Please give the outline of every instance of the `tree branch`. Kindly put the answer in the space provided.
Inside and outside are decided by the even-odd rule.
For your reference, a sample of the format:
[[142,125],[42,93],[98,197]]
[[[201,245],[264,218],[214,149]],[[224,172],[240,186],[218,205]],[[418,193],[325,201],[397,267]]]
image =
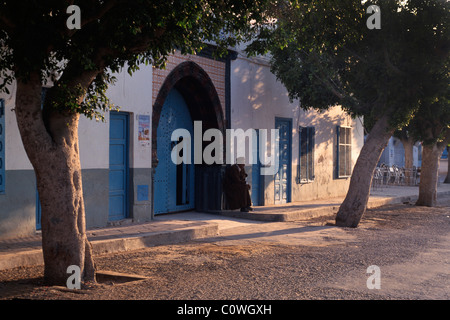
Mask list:
[[16,25],[9,19],[5,16],[0,15],[0,30],[3,29],[7,31],[9,33],[13,31],[16,27]]
[[304,50],[302,50],[305,54],[315,60],[315,64],[316,66],[319,70],[320,74],[319,76],[316,71],[315,73],[312,69],[312,72],[313,76],[329,89],[329,90],[341,100],[345,98],[345,94],[343,94],[339,91],[340,89],[338,85],[324,73],[322,69],[320,69],[321,63],[319,59],[316,54],[313,53],[309,54]]
[[440,148],[445,148],[449,143],[450,145],[450,128],[448,127],[444,130],[443,137],[444,135],[444,139],[440,142],[438,142],[437,147]]
[[367,63],[367,60],[356,53],[348,48],[347,46],[345,46],[341,47],[351,55],[355,57],[361,61],[365,63]]
[[125,3],[125,1],[114,0],[110,0],[105,3],[105,5],[100,8],[99,12],[93,16],[81,21],[81,27],[82,27],[92,22],[102,18],[105,14],[113,8],[120,3]]
[[[164,28],[157,28],[153,34],[154,35],[147,35],[140,37],[133,42],[132,42],[127,45],[127,51],[131,54],[140,54],[144,52],[148,51],[152,44],[154,44],[160,40],[164,34],[166,29]],[[105,68],[105,64],[104,57],[109,56],[119,56],[124,53],[110,47],[99,47],[96,51],[93,60],[98,69],[101,69]]]
[[[80,25],[81,29],[85,26],[91,23],[100,19],[112,9],[118,5],[118,4],[122,4],[126,3],[126,1],[116,0],[110,0],[105,3],[100,9],[97,13],[92,16],[82,20]],[[74,35],[75,33],[79,31],[80,30],[74,29],[70,30],[66,28],[64,34],[65,34],[70,37]],[[82,17],[83,18],[83,14]]]
[[402,76],[407,76],[407,74],[399,69],[399,68],[392,64],[392,63],[390,60],[389,55],[385,46],[383,50],[385,61],[385,63],[388,68],[396,74]]

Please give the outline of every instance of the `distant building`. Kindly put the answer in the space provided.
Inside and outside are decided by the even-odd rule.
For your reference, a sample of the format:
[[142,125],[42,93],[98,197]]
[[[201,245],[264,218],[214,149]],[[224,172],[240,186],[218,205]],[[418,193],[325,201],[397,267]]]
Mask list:
[[[384,164],[388,166],[392,166],[394,165],[400,167],[405,167],[405,152],[403,144],[399,139],[395,137],[391,137],[389,141],[380,158],[378,165]],[[422,146],[418,141],[413,147],[413,166],[417,167],[421,167],[422,157]]]

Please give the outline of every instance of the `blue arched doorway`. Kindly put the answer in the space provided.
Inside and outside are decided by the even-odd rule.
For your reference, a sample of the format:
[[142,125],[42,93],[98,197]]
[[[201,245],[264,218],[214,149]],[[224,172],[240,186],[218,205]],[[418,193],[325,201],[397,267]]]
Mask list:
[[[172,133],[177,129],[183,129],[187,130],[193,139],[193,122],[187,105],[182,95],[174,87],[167,96],[161,112],[159,124],[157,130],[157,154],[159,163],[155,170],[154,184],[155,188],[155,200],[154,213],[159,214],[189,210],[195,208],[195,168],[193,160],[193,145],[191,142],[191,160],[177,164],[172,161],[171,155],[174,148],[182,140],[174,141],[171,140]],[[183,149],[181,153],[187,151]]]
[[[153,214],[160,214],[194,209],[200,212],[206,212],[210,210],[221,210],[221,176],[224,165],[218,164],[209,165],[202,162],[189,165],[185,167],[177,167],[178,173],[174,173],[174,166],[169,153],[177,142],[171,142],[172,131],[179,128],[187,129],[191,134],[191,144],[192,150],[191,154],[193,158],[194,138],[193,129],[195,120],[201,122],[201,129],[202,133],[211,128],[219,129],[225,137],[225,121],[221,104],[216,90],[208,74],[197,64],[191,61],[185,61],[172,70],[163,83],[154,102],[152,114],[152,166],[153,170],[152,183]],[[171,114],[176,115],[176,125],[172,121]],[[203,149],[209,142],[202,141]],[[164,172],[170,181],[165,181]],[[187,186],[185,190],[181,188]],[[186,200],[190,202],[181,202]]]

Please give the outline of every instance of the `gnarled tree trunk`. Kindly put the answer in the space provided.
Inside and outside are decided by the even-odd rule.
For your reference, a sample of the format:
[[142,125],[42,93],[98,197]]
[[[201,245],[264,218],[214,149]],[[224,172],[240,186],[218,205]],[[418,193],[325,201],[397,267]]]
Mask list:
[[445,183],[447,184],[450,183],[450,147],[447,146],[448,155],[447,158],[447,174],[445,179],[444,182]]
[[423,146],[421,171],[419,187],[419,195],[418,199],[416,203],[417,206],[426,206],[433,207],[436,205],[437,197],[438,172],[439,164],[439,157],[440,155],[437,147],[435,144],[431,145],[424,145]]
[[414,139],[410,138],[404,138],[399,140],[402,142],[404,148],[405,158],[405,170],[406,168],[405,177],[405,181],[407,185],[411,185],[413,181],[412,173],[413,163],[414,165],[413,148],[415,143]]
[[450,138],[450,130],[447,130],[447,138],[442,142],[436,143],[431,145],[423,144],[422,161],[419,189],[419,196],[416,205],[419,206],[425,206],[432,207],[436,206],[437,200],[437,190],[439,175],[439,160]]
[[369,197],[372,180],[375,169],[383,151],[394,131],[389,125],[387,116],[384,116],[376,122],[369,135],[361,151],[353,170],[348,191],[345,199],[339,209],[336,218],[336,225],[344,227],[357,227],[366,209]]
[[26,152],[35,170],[42,211],[41,223],[42,229],[42,244],[45,267],[44,276],[46,284],[55,285],[65,285],[68,277],[67,269],[71,264],[80,267],[82,281],[95,281],[95,270],[91,246],[86,236],[85,227],[85,213],[82,186],[81,167],[79,158],[78,135],[78,128],[79,114],[51,112],[44,118],[41,109],[41,82],[38,74],[32,74],[29,80],[25,81],[17,80],[17,88],[16,111],[18,126]]

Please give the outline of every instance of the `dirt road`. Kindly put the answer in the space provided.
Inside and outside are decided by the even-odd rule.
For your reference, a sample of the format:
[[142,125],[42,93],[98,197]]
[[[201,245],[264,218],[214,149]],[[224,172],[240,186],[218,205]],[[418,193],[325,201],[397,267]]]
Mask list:
[[[410,204],[394,205],[367,211],[359,227],[355,229],[335,227],[328,221],[262,223],[224,230],[220,236],[177,245],[160,246],[138,251],[96,258],[98,269],[144,276],[143,280],[120,283],[119,278],[104,279],[96,286],[88,286],[76,292],[60,287],[42,287],[43,267],[21,268],[0,272],[0,299],[22,298],[31,299],[108,299],[133,300],[148,299],[153,300],[234,299],[267,300],[330,299],[378,299],[427,299],[449,300],[450,293],[450,197],[440,199],[438,208],[416,207]],[[368,266],[376,266],[379,273],[367,273]]]

